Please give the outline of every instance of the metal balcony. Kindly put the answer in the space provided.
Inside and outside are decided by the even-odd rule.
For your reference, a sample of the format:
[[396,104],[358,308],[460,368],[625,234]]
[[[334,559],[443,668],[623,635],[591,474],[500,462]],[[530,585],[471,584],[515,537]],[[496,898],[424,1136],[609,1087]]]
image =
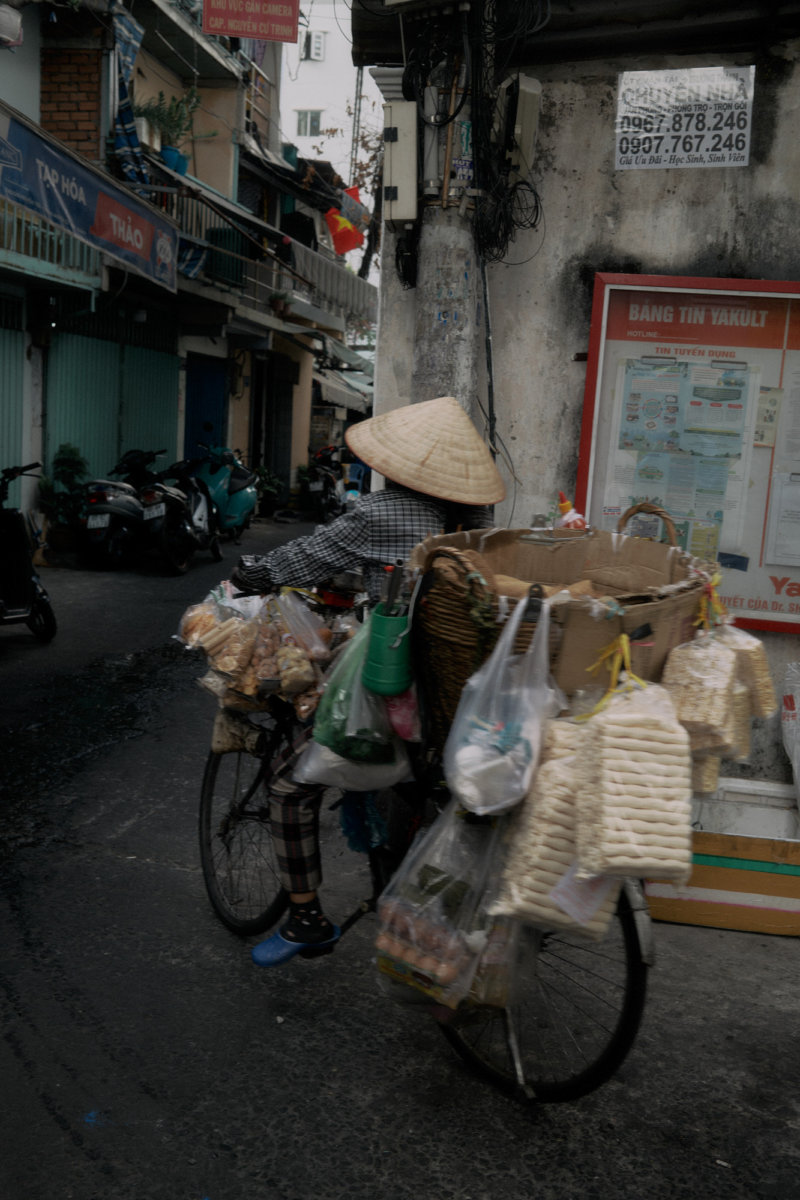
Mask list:
[[64,230],[59,229],[8,200],[0,197],[0,266],[58,283],[85,287],[92,290],[99,289],[101,281],[101,253]]
[[314,251],[255,218],[244,209],[212,193],[193,180],[185,187],[150,190],[151,199],[178,225],[180,232],[179,275],[230,293],[233,303],[261,313],[277,306],[300,318],[304,316],[342,331],[350,318],[373,323],[377,320],[377,288],[344,267],[331,250]]

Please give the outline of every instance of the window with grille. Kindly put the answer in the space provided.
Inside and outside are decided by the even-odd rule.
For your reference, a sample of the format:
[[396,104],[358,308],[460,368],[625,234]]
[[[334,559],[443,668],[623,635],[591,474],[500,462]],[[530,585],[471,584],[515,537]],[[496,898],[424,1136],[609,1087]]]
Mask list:
[[297,110],[297,136],[301,137],[310,136],[319,136],[321,127],[322,110]]

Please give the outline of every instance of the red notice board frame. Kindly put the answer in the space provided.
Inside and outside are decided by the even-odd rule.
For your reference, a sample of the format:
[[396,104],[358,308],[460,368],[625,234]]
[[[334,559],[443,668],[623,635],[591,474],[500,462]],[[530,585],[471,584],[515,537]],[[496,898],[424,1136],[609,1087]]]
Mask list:
[[[714,513],[723,581],[721,593],[731,617],[742,627],[788,633],[800,633],[800,520],[795,516],[800,474],[796,437],[800,435],[800,282],[600,273],[595,278],[575,503],[599,527],[616,528],[616,516],[636,500],[651,499],[676,513],[664,499],[664,465],[682,464],[700,482],[706,474],[720,478]],[[742,385],[741,402],[721,406],[742,411],[739,429],[710,429],[687,406],[719,408],[718,397],[708,385],[723,380]],[[658,425],[659,387],[673,386],[652,381],[658,370],[670,371],[672,361],[681,380],[680,397],[664,395],[681,426],[680,446],[667,440],[674,435]],[[701,510],[686,504],[685,538],[702,535],[704,522],[690,519]],[[687,492],[685,481],[676,483],[669,495],[697,498],[703,487]],[[650,434],[637,421],[655,414]],[[736,417],[705,413],[703,419],[734,421]],[[666,452],[686,449],[684,438],[694,439],[689,455]],[[653,393],[640,390],[639,367]],[[658,479],[651,496],[642,480]],[[725,436],[739,452],[725,453]],[[641,430],[641,442],[631,441],[631,430]],[[715,527],[709,518],[705,532]],[[695,422],[699,430],[685,431]]]

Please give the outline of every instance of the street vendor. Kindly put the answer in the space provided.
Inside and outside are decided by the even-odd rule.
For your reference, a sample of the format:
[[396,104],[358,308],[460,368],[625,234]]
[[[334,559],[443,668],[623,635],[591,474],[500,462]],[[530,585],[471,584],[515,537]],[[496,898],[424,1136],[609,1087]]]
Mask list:
[[[453,397],[441,397],[377,415],[349,428],[344,436],[351,451],[387,480],[385,488],[360,497],[353,509],[309,536],[298,538],[262,557],[242,556],[230,578],[242,591],[268,593],[286,586],[310,588],[324,583],[338,572],[361,569],[371,604],[379,601],[385,566],[407,561],[414,547],[428,536],[461,528],[483,528],[492,526],[491,506],[504,498],[505,486],[490,453],[462,406]],[[252,950],[253,961],[260,966],[276,966],[301,953],[306,957],[332,949],[341,932],[324,914],[317,894],[322,877],[317,824],[324,786],[300,783],[293,778],[298,758],[308,743],[311,729],[270,780],[270,825],[282,882],[289,894],[290,912],[286,925]]]

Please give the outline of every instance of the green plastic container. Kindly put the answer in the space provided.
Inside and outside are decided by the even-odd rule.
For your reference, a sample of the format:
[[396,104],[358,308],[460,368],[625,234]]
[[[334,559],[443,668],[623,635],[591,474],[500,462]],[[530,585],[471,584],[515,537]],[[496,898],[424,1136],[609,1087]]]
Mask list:
[[364,686],[377,694],[387,696],[399,695],[409,688],[413,680],[410,651],[409,617],[407,613],[399,616],[387,616],[382,601],[371,613],[369,643],[362,676]]

